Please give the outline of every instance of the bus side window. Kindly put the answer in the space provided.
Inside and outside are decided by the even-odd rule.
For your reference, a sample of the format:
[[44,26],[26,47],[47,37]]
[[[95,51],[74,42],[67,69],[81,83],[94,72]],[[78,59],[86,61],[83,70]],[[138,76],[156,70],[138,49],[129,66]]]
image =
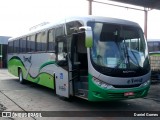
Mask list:
[[46,51],[47,49],[47,32],[45,30],[43,33],[42,31],[41,41],[41,45],[42,51]]
[[66,23],[67,35],[71,35],[79,30],[79,26],[80,27],[84,25],[79,21],[74,21]]
[[19,39],[18,39],[14,41],[14,51],[15,53],[19,53]]
[[67,33],[67,35],[71,35],[75,32],[74,29],[74,21],[72,22],[66,23]]
[[159,42],[154,42],[154,51],[159,51]]
[[29,37],[27,37],[27,52],[30,52],[31,51],[30,47],[31,41],[30,42]]
[[22,38],[20,38],[19,41],[20,43],[19,48],[19,52],[22,53],[23,52],[22,48],[23,44],[22,42]]
[[20,41],[20,51],[21,53],[26,52],[26,38],[24,37],[25,38],[21,38]]
[[38,33],[36,39],[36,51],[41,51],[41,35],[42,34]]
[[62,36],[64,35],[64,26],[62,25],[58,27],[57,26],[55,33],[55,37]]
[[24,37],[23,39],[22,37],[22,42],[23,40],[22,45],[23,43],[22,48],[23,52],[26,52],[26,45],[27,45],[26,41],[26,37]]
[[57,47],[56,45],[57,49],[56,47],[57,51],[56,49],[57,56],[57,60],[60,61],[66,61],[66,58],[65,57],[67,53],[64,48],[65,48],[66,45],[63,43],[65,42],[63,38],[64,34],[65,36],[64,31],[64,27],[65,26],[62,25],[58,26],[55,30],[55,38],[57,42]]
[[46,51],[47,47],[47,34],[44,30],[44,32],[38,33],[37,36],[37,40],[36,47],[37,51]]
[[65,66],[67,63],[67,52],[66,45],[64,41],[59,41],[57,44],[57,57],[58,63],[57,64],[61,66]]
[[30,41],[30,51],[33,52],[35,51],[35,35],[32,35],[29,37]]
[[50,31],[49,29],[48,36],[48,50],[51,51],[55,51],[55,29],[51,29]]
[[148,48],[149,52],[155,51],[152,49],[154,49],[153,46],[153,42],[148,42]]
[[64,47],[64,43],[62,42],[58,42],[58,61],[63,60],[64,60],[63,53],[64,49],[63,51]]
[[10,41],[8,46],[9,48],[8,49],[8,53],[13,53],[13,41]]

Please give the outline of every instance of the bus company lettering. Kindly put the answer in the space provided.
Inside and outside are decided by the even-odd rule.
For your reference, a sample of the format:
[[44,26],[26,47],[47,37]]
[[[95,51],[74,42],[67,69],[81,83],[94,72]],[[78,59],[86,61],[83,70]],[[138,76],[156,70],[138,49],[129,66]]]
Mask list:
[[143,79],[141,78],[138,78],[134,79],[130,79],[126,82],[129,84],[133,84],[136,83],[137,84],[142,83]]

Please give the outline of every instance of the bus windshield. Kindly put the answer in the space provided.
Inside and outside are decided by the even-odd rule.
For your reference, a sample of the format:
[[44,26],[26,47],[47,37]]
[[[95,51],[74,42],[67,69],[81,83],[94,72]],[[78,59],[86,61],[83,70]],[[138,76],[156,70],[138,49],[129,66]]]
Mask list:
[[[93,46],[91,49],[91,59],[94,64],[96,64],[96,66],[101,66],[112,69],[134,70],[141,69],[145,68],[146,65],[147,67],[149,63],[148,60],[148,51],[146,46],[147,46],[145,39],[144,39],[142,30],[140,28],[136,27],[129,26],[123,25],[112,24],[102,23],[97,22],[97,23],[92,24],[93,33],[93,37],[94,41]],[[147,65],[145,64],[148,63]],[[146,61],[147,59],[147,63]]]

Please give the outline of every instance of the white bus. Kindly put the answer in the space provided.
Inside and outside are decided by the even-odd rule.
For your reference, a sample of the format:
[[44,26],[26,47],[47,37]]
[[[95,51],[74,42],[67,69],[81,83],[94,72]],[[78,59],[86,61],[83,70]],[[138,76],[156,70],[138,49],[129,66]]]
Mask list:
[[12,38],[9,41],[8,66],[9,72],[18,77],[21,84],[26,80],[54,89],[57,95],[69,98],[73,96],[79,97],[91,101],[99,101],[120,100],[144,97],[147,95],[150,85],[150,68],[147,44],[143,34],[142,30],[138,24],[130,21],[111,18],[90,16],[84,17],[76,17],[66,18],[60,22],[52,24],[48,24],[40,28],[18,37]]
[[6,36],[0,36],[0,68],[7,68],[7,53],[8,39],[11,37]]
[[157,81],[157,83],[160,79],[160,61],[159,63],[160,59],[160,39],[149,39],[148,41],[147,39],[149,52],[150,59],[151,73],[151,77],[152,81]]

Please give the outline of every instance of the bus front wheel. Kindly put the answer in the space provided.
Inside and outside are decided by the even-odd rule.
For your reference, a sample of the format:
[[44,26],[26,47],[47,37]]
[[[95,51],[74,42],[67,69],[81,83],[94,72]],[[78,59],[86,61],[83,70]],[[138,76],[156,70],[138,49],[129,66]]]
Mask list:
[[23,70],[19,69],[19,82],[22,84],[24,84],[25,80],[24,80],[22,71]]

